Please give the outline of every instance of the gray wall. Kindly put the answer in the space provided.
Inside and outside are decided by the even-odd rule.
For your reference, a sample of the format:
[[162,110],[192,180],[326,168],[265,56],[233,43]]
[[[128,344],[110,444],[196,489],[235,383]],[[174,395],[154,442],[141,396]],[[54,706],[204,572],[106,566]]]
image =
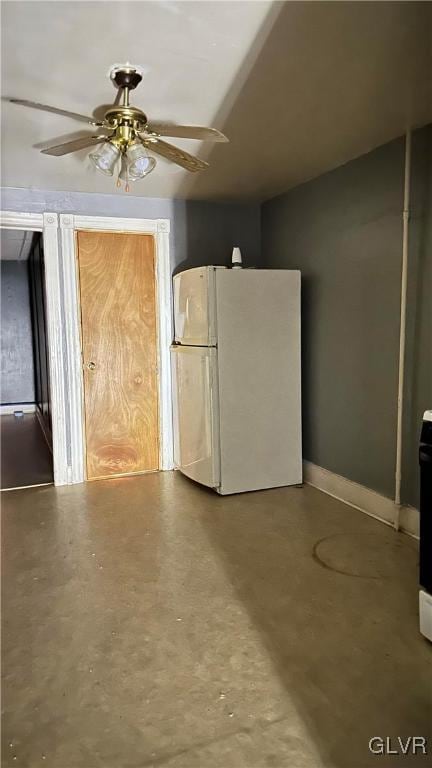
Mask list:
[[35,399],[32,334],[28,272],[28,265],[26,261],[6,260],[1,262],[1,345],[0,349],[1,363],[1,404],[15,404],[34,403]]
[[[404,164],[404,139],[399,139],[266,203],[262,207],[262,258],[264,266],[301,269],[302,275],[303,409],[305,458],[334,472],[391,497],[394,493],[398,365],[400,288]],[[429,385],[431,346],[427,325],[430,320],[430,262],[430,218],[426,214],[426,183],[416,180],[431,137],[424,132],[413,137],[416,155],[413,188],[419,185],[418,222],[410,243],[415,265],[410,260],[410,323],[416,326],[416,347],[414,351],[411,333],[407,353],[409,387],[415,391],[404,431],[405,446],[403,501],[417,504],[417,442],[420,410],[432,406]],[[421,293],[420,308],[412,310],[412,293]]]
[[419,499],[418,468],[417,460],[419,436],[422,416],[425,410],[432,408],[432,199],[432,124],[412,135],[412,172],[410,216],[409,265],[407,329],[406,384],[404,407],[404,430],[402,492],[403,498],[418,507]]
[[88,193],[74,193],[23,189],[3,188],[1,192],[3,210],[41,213],[47,211],[62,213],[74,213],[84,215],[119,216],[143,218],[169,218],[171,222],[171,258],[173,270],[201,264],[230,264],[232,246],[239,245],[242,249],[245,263],[252,266],[257,265],[260,255],[260,207],[258,203],[218,203],[202,201],[190,201],[135,197],[123,192],[104,195]]

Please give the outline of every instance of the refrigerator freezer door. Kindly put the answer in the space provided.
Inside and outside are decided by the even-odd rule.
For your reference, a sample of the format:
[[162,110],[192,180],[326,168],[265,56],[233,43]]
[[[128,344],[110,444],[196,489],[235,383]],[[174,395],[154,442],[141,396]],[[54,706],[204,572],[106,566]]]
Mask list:
[[185,345],[212,346],[216,345],[215,296],[215,267],[200,267],[195,269],[190,269],[176,275],[173,280],[174,290],[174,314],[175,342]]
[[217,388],[217,349],[206,347],[196,347],[172,346],[171,351],[172,359],[174,414],[174,465],[185,475],[202,484],[216,489],[220,484],[218,395]]

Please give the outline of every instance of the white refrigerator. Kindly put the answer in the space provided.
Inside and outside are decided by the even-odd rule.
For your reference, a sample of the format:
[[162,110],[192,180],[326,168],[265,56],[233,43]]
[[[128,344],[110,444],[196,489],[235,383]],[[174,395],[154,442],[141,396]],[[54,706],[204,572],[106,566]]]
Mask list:
[[188,270],[174,276],[174,314],[175,342],[171,349],[173,378],[174,448],[174,466],[188,477],[223,494],[228,494],[302,483],[300,321],[300,272],[295,270],[250,270],[208,266]]

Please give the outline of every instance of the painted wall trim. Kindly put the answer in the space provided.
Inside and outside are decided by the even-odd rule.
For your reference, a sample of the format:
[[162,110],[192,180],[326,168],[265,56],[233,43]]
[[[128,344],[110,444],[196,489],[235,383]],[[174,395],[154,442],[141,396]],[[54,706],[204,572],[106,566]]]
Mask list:
[[394,501],[372,490],[310,462],[304,460],[304,481],[310,485],[386,524],[394,526],[396,517],[399,513],[399,522],[400,530],[416,538],[419,538],[419,513],[415,508],[405,505],[398,507]]
[[0,213],[0,228],[36,231],[43,231],[45,267],[45,281],[47,308],[47,333],[51,402],[54,481],[56,485],[68,484],[68,454],[66,420],[66,406],[65,397],[67,382],[67,375],[64,364],[64,349],[61,310],[61,295],[62,289],[58,242],[58,217],[56,213],[47,212],[42,214],[6,211]]
[[52,425],[54,479],[55,485],[63,485],[68,483],[68,460],[66,414],[66,404],[67,372],[64,365],[64,353],[63,326],[61,309],[62,279],[59,259],[58,236],[58,215],[53,213],[43,213],[43,237],[47,314],[47,329],[49,356],[50,386]]
[[71,469],[69,482],[76,483],[85,481],[84,400],[80,327],[79,297],[76,243],[76,231],[81,229],[85,230],[123,232],[147,234],[153,235],[155,240],[156,266],[156,281],[158,316],[158,354],[160,422],[159,426],[160,468],[165,471],[173,468],[172,408],[170,346],[172,342],[172,322],[171,277],[169,243],[170,221],[166,219],[137,219],[60,214],[60,225],[63,260],[64,282],[64,301],[67,343],[67,361],[69,376],[69,389],[68,414],[70,427]]
[[1,222],[0,227],[6,229],[37,231],[43,231],[44,225],[43,218],[43,214],[24,212],[1,211],[0,216]]
[[74,216],[60,214],[60,238],[63,261],[64,311],[66,338],[66,355],[68,375],[68,391],[67,414],[70,427],[70,466],[69,483],[73,484],[83,482],[85,478],[84,467],[83,397],[82,368],[79,310],[78,277],[75,250]]
[[[399,364],[398,377],[397,418],[396,443],[395,490],[395,503],[399,509],[401,505],[402,466],[403,448],[403,425],[406,347],[407,301],[409,242],[410,196],[411,172],[411,132],[407,131],[405,138],[404,192],[402,219],[403,228],[402,239],[401,291],[400,308]],[[395,516],[394,528],[399,529],[400,521],[398,511]]]

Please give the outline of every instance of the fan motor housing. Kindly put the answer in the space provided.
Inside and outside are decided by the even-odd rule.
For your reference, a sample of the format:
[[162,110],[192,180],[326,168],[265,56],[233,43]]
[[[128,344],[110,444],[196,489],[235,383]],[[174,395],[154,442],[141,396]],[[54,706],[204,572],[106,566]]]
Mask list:
[[125,107],[118,106],[110,109],[105,113],[105,120],[114,126],[129,124],[141,131],[147,123],[147,117],[144,112],[134,107],[129,106]]
[[135,89],[138,86],[142,79],[142,75],[138,71],[133,68],[126,68],[114,70],[111,74],[111,78],[118,88],[127,88],[131,90]]

